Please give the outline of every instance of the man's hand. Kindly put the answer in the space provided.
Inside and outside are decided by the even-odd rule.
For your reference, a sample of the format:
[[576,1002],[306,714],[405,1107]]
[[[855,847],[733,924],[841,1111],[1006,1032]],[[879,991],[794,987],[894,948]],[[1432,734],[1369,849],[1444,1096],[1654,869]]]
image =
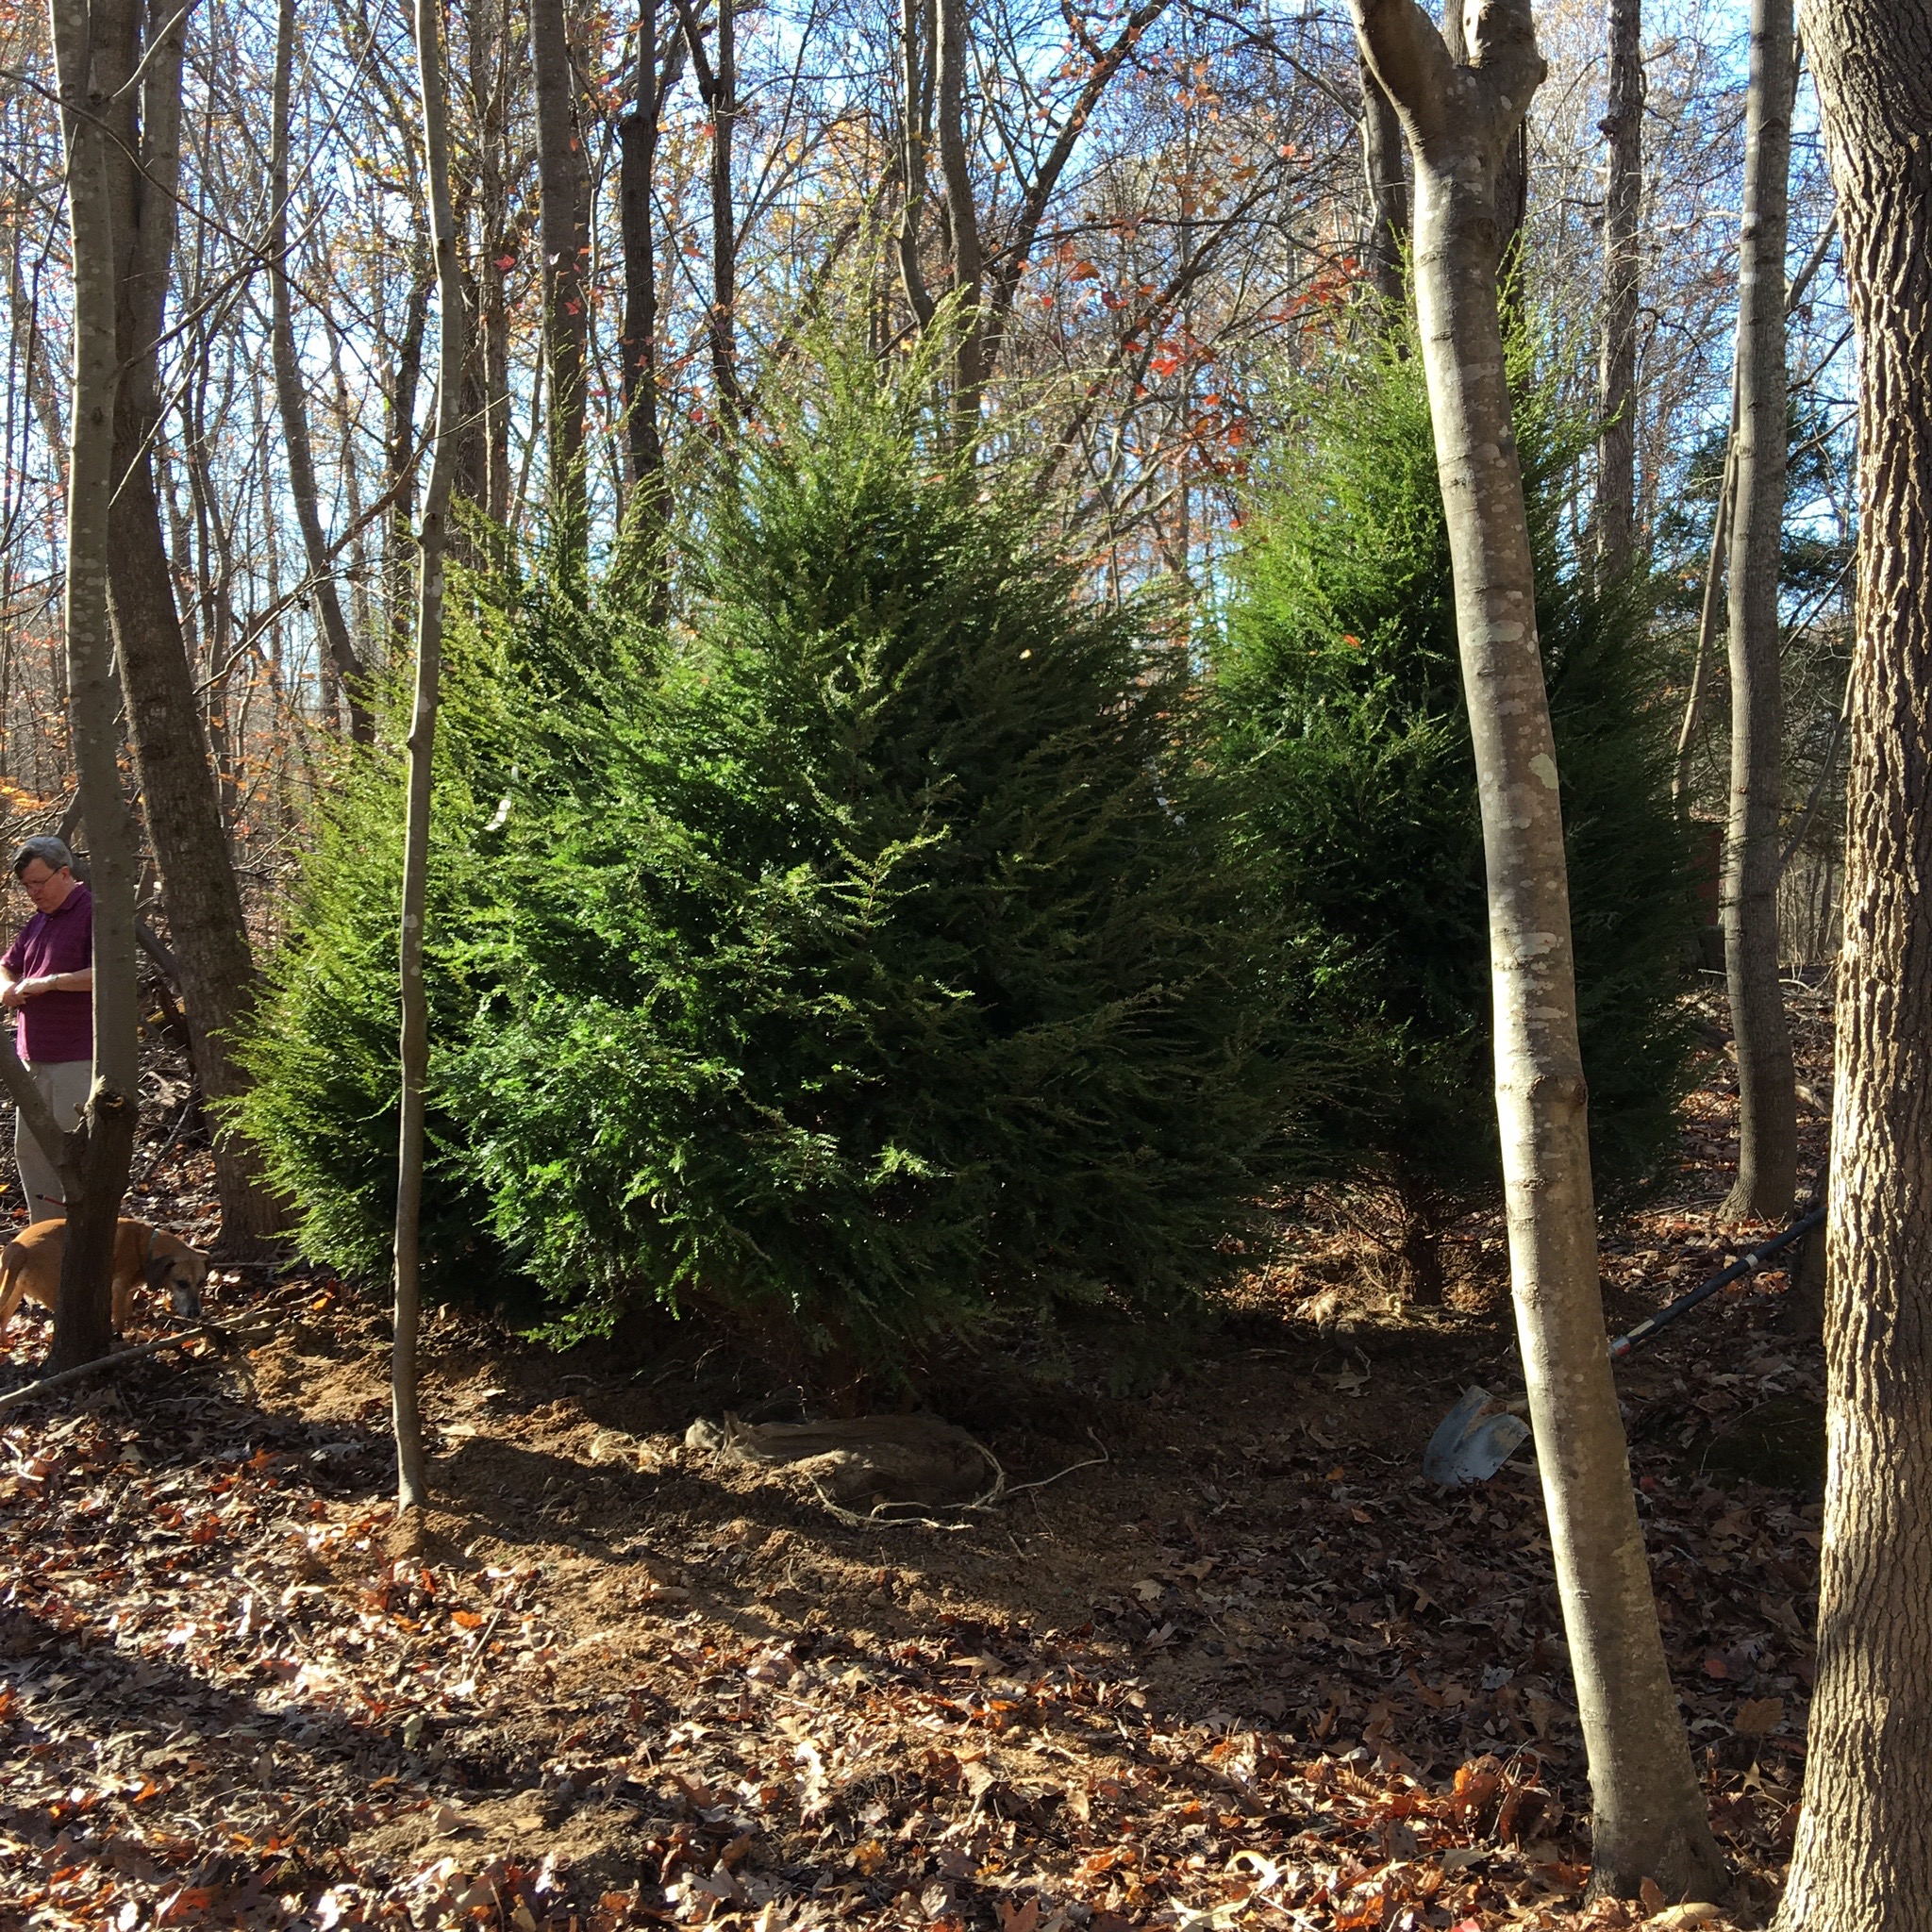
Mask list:
[[23,983],[8,980],[0,984],[0,1006],[9,1009],[16,1009],[24,1003]]
[[48,974],[29,977],[7,987],[0,996],[7,1006],[17,1008],[26,1000],[56,989],[57,975]]

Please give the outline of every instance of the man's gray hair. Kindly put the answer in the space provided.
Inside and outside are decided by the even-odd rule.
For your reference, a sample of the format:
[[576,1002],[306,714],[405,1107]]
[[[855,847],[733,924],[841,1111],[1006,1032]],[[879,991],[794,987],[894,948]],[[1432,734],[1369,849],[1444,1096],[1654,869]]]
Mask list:
[[28,838],[17,848],[11,862],[12,873],[18,878],[32,860],[40,858],[55,873],[74,865],[73,854],[65,842],[51,834]]

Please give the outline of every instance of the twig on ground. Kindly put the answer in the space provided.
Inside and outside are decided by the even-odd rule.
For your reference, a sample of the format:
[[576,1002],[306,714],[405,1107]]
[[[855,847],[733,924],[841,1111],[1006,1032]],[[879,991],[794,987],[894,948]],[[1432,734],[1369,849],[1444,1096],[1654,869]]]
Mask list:
[[1065,1467],[1049,1477],[1008,1487],[1006,1493],[1010,1495],[1045,1487],[1078,1470],[1110,1463],[1110,1456],[1091,1426],[1086,1432],[1100,1452],[1097,1457],[1085,1459]]
[[[987,1512],[1009,1496],[1043,1488],[1078,1470],[1110,1463],[1110,1456],[1091,1427],[1087,1432],[1101,1454],[1072,1464],[1042,1479],[1008,1486],[1002,1465],[984,1445],[974,1441],[974,1445],[996,1473],[992,1485],[976,1499],[957,1507],[964,1512]],[[953,1533],[962,1532],[973,1525],[963,1523],[944,1523],[929,1517],[891,1515],[884,1512],[921,1507],[911,1503],[880,1501],[866,1515],[852,1511],[836,1503],[813,1475],[807,1474],[824,1507],[839,1521],[856,1527],[917,1526]]]
[[275,1324],[246,1331],[230,1329],[214,1323],[200,1323],[192,1328],[112,1353],[41,1379],[0,1395],[0,1410],[19,1406],[82,1379],[168,1349],[205,1338],[213,1339],[222,1349],[266,1339],[275,1332]]

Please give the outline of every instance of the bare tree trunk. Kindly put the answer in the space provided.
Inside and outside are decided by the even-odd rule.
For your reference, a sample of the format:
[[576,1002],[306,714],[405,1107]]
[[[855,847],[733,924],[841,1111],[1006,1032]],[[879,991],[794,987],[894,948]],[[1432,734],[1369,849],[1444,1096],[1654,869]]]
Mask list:
[[415,554],[415,475],[419,456],[416,446],[415,416],[429,294],[434,279],[433,262],[422,254],[419,241],[405,311],[404,328],[388,389],[388,451],[385,489],[391,498],[386,550],[387,602],[391,649],[408,649],[414,620],[405,613],[413,600],[408,592],[415,582],[414,573],[405,561]]
[[[1498,273],[1505,334],[1510,333],[1521,320],[1521,290],[1518,283],[1520,252],[1527,209],[1528,179],[1527,117],[1507,140],[1497,162],[1493,192],[1498,236]],[[1466,42],[1465,0],[1443,0],[1441,34],[1452,60],[1460,66],[1470,59]]]
[[1607,1347],[1599,1286],[1585,1089],[1578,1049],[1567,876],[1555,752],[1538,644],[1530,544],[1506,378],[1498,295],[1497,175],[1543,72],[1527,0],[1490,0],[1471,11],[1471,62],[1458,65],[1415,0],[1352,0],[1361,49],[1402,115],[1416,173],[1415,279],[1422,342],[1451,549],[1463,678],[1477,767],[1488,879],[1497,1092],[1518,1330],[1594,1802],[1592,1891],[1630,1894],[1649,1876],[1672,1898],[1714,1896],[1725,1884],[1665,1664]]
[[420,1240],[428,1018],[423,962],[434,743],[439,698],[448,506],[452,491],[465,349],[463,303],[449,180],[447,94],[442,59],[441,0],[416,0],[415,24],[419,55],[430,222],[440,310],[436,436],[420,531],[421,565],[415,691],[409,740],[400,946],[402,1021],[400,1042],[401,1112],[395,1248],[395,1327],[392,1362],[392,1413],[398,1450],[398,1512],[422,1507],[427,1497],[427,1479],[418,1397],[416,1355],[420,1316]]
[[674,0],[699,95],[711,118],[710,189],[712,298],[708,330],[718,420],[726,429],[736,425],[741,413],[743,397],[737,366],[735,309],[738,238],[733,190],[733,136],[737,113],[734,0],[717,0],[714,48],[708,54],[694,0]]
[[656,0],[640,0],[638,74],[632,108],[620,125],[620,199],[625,285],[625,310],[620,347],[626,430],[636,501],[655,523],[661,510],[663,458],[658,409],[656,242],[652,194],[661,108]]
[[932,0],[936,10],[936,132],[953,255],[952,287],[961,305],[956,358],[956,408],[969,433],[976,427],[990,367],[982,313],[984,263],[969,156],[965,117],[969,41],[966,0]]
[[736,281],[738,242],[733,186],[734,136],[739,108],[736,90],[735,0],[717,0],[715,58],[710,109],[713,125],[710,176],[713,298],[710,327],[712,363],[721,420],[734,425],[741,412],[743,399],[737,367]]
[[116,401],[121,371],[116,337],[116,267],[109,165],[113,81],[95,47],[131,42],[132,27],[83,0],[52,0],[50,11],[66,166],[73,284],[73,361],[64,611],[73,752],[89,842],[93,914],[93,1085],[68,1163],[67,1224],[49,1367],[58,1371],[93,1359],[111,1346],[110,1266],[120,1205],[125,1191],[138,1114],[135,843],[118,771],[120,692],[109,622],[108,575]]
[[1738,404],[1736,372],[1734,368],[1730,413],[1702,592],[1699,622],[1690,686],[1676,744],[1673,787],[1674,800],[1681,813],[1688,813],[1690,802],[1692,762],[1709,696],[1718,609],[1736,493],[1736,458]]
[[[183,16],[164,0],[155,0],[149,18],[168,38],[142,45],[138,7],[94,9],[95,69],[116,93],[107,167],[116,239],[116,331],[122,372],[115,410],[115,496],[109,512],[111,615],[129,728],[148,825],[162,874],[170,928],[186,1000],[192,1062],[205,1096],[219,1100],[242,1091],[246,1077],[233,1058],[228,1038],[254,998],[254,960],[175,591],[152,465],[161,415],[156,366],[175,237],[175,188],[179,175]],[[248,1144],[218,1128],[214,1152],[225,1256],[258,1256],[281,1224],[281,1214]],[[142,62],[140,82],[125,87]]]
[[1796,1182],[1795,1072],[1779,975],[1776,892],[1783,757],[1778,582],[1788,460],[1784,282],[1793,58],[1791,0],[1753,0],[1737,354],[1736,493],[1730,544],[1731,789],[1723,894],[1727,984],[1738,1057],[1740,1120],[1738,1176],[1721,1213],[1727,1219],[1778,1219],[1789,1211]]
[[584,445],[588,304],[583,276],[588,242],[588,180],[563,0],[531,0],[530,42],[537,112],[545,352],[550,397],[547,426],[550,508],[554,552],[568,575],[581,571],[588,536],[587,484]]
[[1924,1801],[1925,1766],[1932,1761],[1932,1543],[1924,1522],[1932,1477],[1932,799],[1924,780],[1932,755],[1932,398],[1924,350],[1932,324],[1932,208],[1924,173],[1932,128],[1932,0],[1806,0],[1802,17],[1839,203],[1845,278],[1858,341],[1859,560],[1857,629],[1848,701],[1851,738],[1827,1244],[1828,1469],[1818,1620],[1818,1659],[1803,1808],[1778,1924],[1783,1932],[1923,1932],[1932,1925],[1932,1814]]
[[1604,290],[1599,395],[1601,418],[1595,516],[1598,560],[1605,578],[1614,582],[1628,575],[1635,550],[1635,441],[1637,338],[1641,275],[1642,118],[1646,89],[1641,44],[1641,0],[1607,0],[1607,110],[1602,125],[1607,150],[1607,176],[1604,227]]
[[374,725],[363,696],[364,671],[342,612],[331,558],[323,526],[306,401],[294,337],[291,290],[287,271],[290,128],[290,99],[295,39],[294,0],[279,0],[272,103],[270,184],[271,211],[267,251],[271,266],[273,364],[290,481],[325,646],[347,698],[353,739],[373,742]]
[[1363,158],[1369,198],[1369,229],[1365,258],[1367,279],[1382,309],[1385,324],[1402,314],[1404,306],[1405,254],[1408,244],[1408,201],[1399,120],[1392,105],[1366,60],[1360,64]]
[[484,488],[477,499],[494,529],[507,528],[510,509],[509,424],[510,394],[508,305],[504,262],[510,254],[509,192],[506,173],[512,40],[506,0],[473,0],[470,14],[472,114],[477,150],[476,175],[481,241],[477,271],[479,340],[474,346],[479,367],[483,412]]
[[925,280],[920,254],[920,235],[927,191],[927,153],[932,140],[935,64],[935,0],[902,0],[901,38],[901,172],[903,202],[895,246],[901,284],[918,328],[929,326],[936,308]]

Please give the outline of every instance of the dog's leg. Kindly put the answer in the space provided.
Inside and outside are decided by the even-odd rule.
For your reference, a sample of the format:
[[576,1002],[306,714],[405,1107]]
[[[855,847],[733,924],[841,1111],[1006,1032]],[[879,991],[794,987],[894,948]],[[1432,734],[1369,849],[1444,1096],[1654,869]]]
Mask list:
[[25,1291],[25,1275],[0,1264],[0,1337],[4,1337]]

